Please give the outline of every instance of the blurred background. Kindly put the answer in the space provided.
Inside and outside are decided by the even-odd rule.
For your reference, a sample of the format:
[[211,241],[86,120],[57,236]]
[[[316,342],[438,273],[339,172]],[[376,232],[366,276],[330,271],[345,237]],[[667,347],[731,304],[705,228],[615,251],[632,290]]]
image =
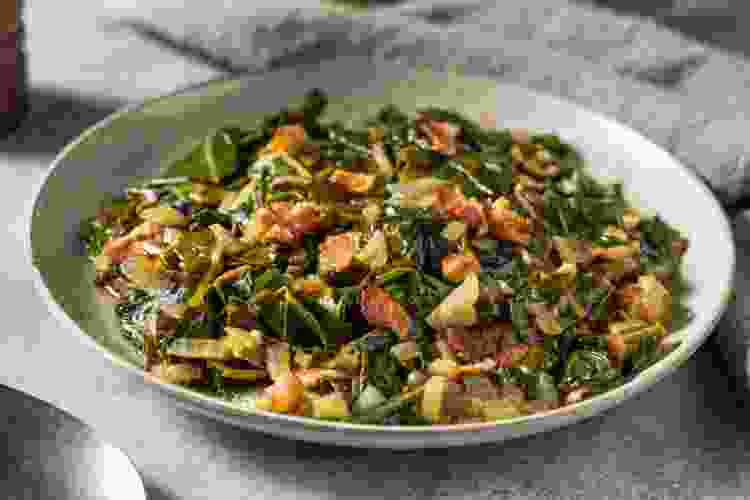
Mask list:
[[747,27],[750,20],[750,1],[746,0],[581,0],[626,13],[652,17],[667,26],[680,31],[701,41],[714,44],[729,50],[750,54],[750,39],[747,32]]

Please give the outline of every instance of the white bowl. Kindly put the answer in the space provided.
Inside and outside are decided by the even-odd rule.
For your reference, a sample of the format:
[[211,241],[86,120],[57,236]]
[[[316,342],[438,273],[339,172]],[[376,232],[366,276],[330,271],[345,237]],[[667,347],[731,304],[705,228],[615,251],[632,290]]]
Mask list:
[[666,221],[683,231],[691,243],[683,265],[691,291],[686,304],[696,314],[689,324],[672,335],[683,341],[672,353],[628,383],[605,394],[550,412],[501,422],[431,427],[390,427],[336,423],[256,411],[248,403],[224,401],[189,388],[161,383],[159,387],[177,403],[195,411],[239,426],[303,440],[350,445],[401,448],[430,447],[501,441],[564,426],[604,411],[651,387],[687,360],[709,335],[725,308],[731,294],[735,256],[730,227],[722,209],[702,182],[669,154],[631,129],[563,100],[488,80],[408,68],[394,63],[374,63],[359,59],[344,59],[318,66],[303,67],[255,77],[215,81],[121,110],[90,129],[63,150],[53,164],[35,202],[28,245],[39,288],[60,321],[119,366],[142,374],[141,359],[122,338],[111,310],[96,304],[93,283],[93,272],[82,251],[77,235],[81,221],[94,215],[101,203],[138,179],[158,175],[173,160],[184,155],[192,142],[204,136],[209,129],[230,123],[249,125],[258,117],[299,101],[307,90],[318,86],[332,96],[328,115],[357,120],[371,115],[384,104],[392,103],[410,111],[426,106],[452,107],[476,119],[484,111],[495,111],[499,127],[521,127],[555,132],[580,149],[594,175],[623,180],[626,190],[640,207],[657,211]]

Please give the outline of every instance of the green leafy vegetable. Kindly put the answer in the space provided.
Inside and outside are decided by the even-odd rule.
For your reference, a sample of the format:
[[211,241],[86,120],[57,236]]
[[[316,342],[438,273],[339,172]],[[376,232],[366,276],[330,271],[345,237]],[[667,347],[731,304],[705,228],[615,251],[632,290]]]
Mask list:
[[224,378],[221,369],[214,367],[209,367],[207,371],[208,381],[209,388],[220,397],[226,395],[226,390]]
[[288,308],[286,302],[282,303],[267,303],[258,305],[258,318],[260,327],[266,334],[283,339],[287,338],[287,328],[288,320],[287,316]]
[[235,224],[242,224],[246,222],[248,217],[247,211],[242,208],[234,210],[226,210],[218,208],[206,207],[200,207],[192,213],[192,223],[199,224],[205,226],[209,226],[213,224],[217,224],[229,227]]
[[316,274],[319,269],[319,246],[322,240],[321,236],[317,234],[306,234],[303,238],[303,247],[305,250],[305,255],[304,274]]
[[576,296],[577,300],[588,312],[590,319],[599,321],[607,319],[609,314],[609,307],[612,291],[610,288],[602,287],[596,287],[594,283],[594,277],[592,273],[578,273],[576,276]]
[[608,355],[606,351],[600,351],[584,349],[579,349],[570,354],[566,363],[562,381],[562,383],[571,384],[580,384],[598,381],[609,378],[611,367]]
[[513,185],[513,176],[514,174],[510,158],[506,157],[486,159],[486,155],[482,157],[481,167],[476,174],[476,178],[478,182],[492,190],[497,195],[505,195],[511,192]]
[[95,220],[90,220],[85,226],[82,232],[82,241],[84,242],[88,256],[92,258],[96,257],[102,253],[104,245],[112,236],[112,231],[111,227],[103,225]]
[[251,271],[245,271],[239,279],[222,287],[221,291],[224,297],[224,302],[227,304],[248,304],[254,302],[255,295],[254,290],[255,285]]
[[526,370],[522,369],[523,376],[523,380],[527,387],[528,398],[531,400],[556,401],[555,402],[559,400],[559,393],[553,377],[548,373],[542,370]]
[[213,134],[209,134],[204,141],[203,147],[204,159],[211,176],[220,179],[229,176],[235,172],[237,166],[238,156],[238,149],[237,144],[229,131],[225,129],[218,129]]
[[662,266],[673,272],[678,269],[680,259],[674,256],[672,249],[674,242],[678,241],[681,237],[680,233],[664,222],[660,217],[656,217],[645,219],[641,221],[639,227],[642,233],[641,246],[641,263],[645,270],[650,271]]
[[254,280],[254,290],[257,295],[258,291],[266,289],[273,290],[280,288],[287,285],[287,279],[279,270],[272,268],[263,273]]
[[644,336],[640,338],[638,349],[631,355],[629,360],[632,371],[639,372],[644,370],[656,362],[662,357],[658,349],[658,340],[652,336]]
[[[470,198],[491,195],[495,192],[492,188],[480,181],[479,178],[473,175],[457,160],[448,159],[437,166],[433,167],[433,175],[438,178],[447,180],[457,178],[462,181],[462,190],[465,195]],[[481,177],[490,181],[491,185],[495,183],[492,172],[488,172]],[[499,178],[502,183],[502,177],[497,177]]]
[[526,300],[522,297],[514,297],[511,303],[511,319],[514,330],[515,333],[521,342],[527,342],[529,337],[530,327]]
[[390,397],[399,393],[404,382],[405,376],[403,368],[397,359],[390,354],[390,349],[389,347],[382,351],[371,352],[367,354],[367,363],[368,383],[373,385],[379,389],[386,397]]
[[142,352],[144,348],[144,342],[145,328],[146,321],[154,317],[158,311],[159,307],[159,301],[158,296],[149,291],[135,288],[131,288],[128,292],[127,300],[119,304],[115,308],[115,314],[117,315],[124,337],[140,351]]
[[352,421],[362,424],[421,425],[429,425],[429,421],[422,417],[418,416],[417,409],[417,404],[412,397],[406,397],[401,395],[397,395],[378,406],[367,411],[355,415]]
[[557,236],[578,238],[593,241],[598,241],[608,225],[614,225],[621,224],[624,210],[627,205],[623,195],[621,185],[606,186],[584,173],[579,171],[576,175],[576,188],[572,196],[562,195],[558,189],[546,189],[544,196],[544,217],[545,230],[548,236]]
[[507,384],[512,384],[516,385],[522,383],[522,374],[518,368],[508,368],[502,367],[497,370],[497,380],[500,385]]
[[496,130],[484,129],[475,122],[456,112],[435,107],[431,107],[420,110],[422,114],[434,120],[442,121],[446,121],[461,127],[462,131],[462,136],[465,142],[471,144],[479,144],[486,150],[490,150],[496,153],[501,153],[508,152],[512,144],[512,139],[508,130]]
[[303,301],[306,308],[316,320],[320,328],[314,330],[320,337],[321,342],[324,348],[328,349],[341,344],[352,337],[353,333],[353,326],[351,323],[338,318],[335,313],[327,309],[316,300],[306,298]]
[[285,176],[296,175],[296,171],[281,157],[275,157],[271,159],[266,159],[266,158],[255,161],[248,170],[248,176],[260,178],[267,177],[273,178]]

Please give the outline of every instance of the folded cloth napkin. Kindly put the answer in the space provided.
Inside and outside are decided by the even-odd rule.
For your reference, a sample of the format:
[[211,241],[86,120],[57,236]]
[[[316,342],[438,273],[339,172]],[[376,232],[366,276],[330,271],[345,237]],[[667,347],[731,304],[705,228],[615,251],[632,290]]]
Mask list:
[[[503,0],[418,0],[340,15],[323,10],[314,0],[304,2],[276,1],[273,6],[228,0],[223,8],[202,4],[150,12],[148,19],[130,18],[120,24],[230,72],[266,71],[305,62],[355,54],[365,57],[405,60],[412,64],[459,67],[465,72],[483,75],[565,97],[634,127],[699,173],[733,216],[750,200],[750,142],[744,138],[750,125],[750,60],[701,44],[643,18],[619,15],[612,11],[566,0]],[[746,366],[750,341],[745,339],[741,301],[736,301],[720,329],[720,342],[729,354],[733,370],[750,380]],[[750,249],[747,256],[739,251],[738,291],[744,286],[743,265],[750,276]],[[736,227],[746,235],[738,243],[750,238],[750,217],[736,217]]]

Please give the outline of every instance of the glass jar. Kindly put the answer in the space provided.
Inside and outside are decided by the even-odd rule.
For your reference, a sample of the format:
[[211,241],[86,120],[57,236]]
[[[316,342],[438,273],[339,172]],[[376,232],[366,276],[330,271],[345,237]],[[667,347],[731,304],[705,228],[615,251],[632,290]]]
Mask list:
[[0,0],[0,138],[7,136],[19,126],[28,111],[27,78],[25,51],[24,49],[25,34],[21,16],[22,5],[20,0]]

